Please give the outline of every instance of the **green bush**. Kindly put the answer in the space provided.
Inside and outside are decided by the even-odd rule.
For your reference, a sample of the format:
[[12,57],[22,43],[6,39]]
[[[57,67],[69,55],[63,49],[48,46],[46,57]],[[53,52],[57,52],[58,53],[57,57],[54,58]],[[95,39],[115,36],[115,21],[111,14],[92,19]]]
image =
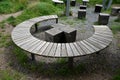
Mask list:
[[3,14],[6,13],[4,14],[16,12],[22,10],[26,7],[27,3],[28,0],[4,0],[0,2],[0,14]]

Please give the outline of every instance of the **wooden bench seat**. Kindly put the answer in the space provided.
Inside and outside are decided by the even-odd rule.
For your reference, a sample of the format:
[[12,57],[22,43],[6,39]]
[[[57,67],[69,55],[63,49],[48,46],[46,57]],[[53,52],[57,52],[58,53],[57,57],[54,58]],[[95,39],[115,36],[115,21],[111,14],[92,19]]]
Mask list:
[[31,34],[30,32],[30,28],[35,24],[42,21],[50,19],[55,19],[59,18],[55,15],[49,15],[51,16],[46,16],[30,19],[20,24],[15,27],[11,34],[13,42],[18,46],[23,49],[31,53],[42,56],[51,57],[73,57],[85,55],[95,53],[102,50],[103,49],[107,47],[111,43],[112,39],[113,35],[112,37],[112,33],[111,31],[107,26],[103,25],[95,25],[93,26],[94,30],[94,34],[90,37],[87,39],[80,41],[73,42],[69,43],[58,43],[48,42],[38,39]]

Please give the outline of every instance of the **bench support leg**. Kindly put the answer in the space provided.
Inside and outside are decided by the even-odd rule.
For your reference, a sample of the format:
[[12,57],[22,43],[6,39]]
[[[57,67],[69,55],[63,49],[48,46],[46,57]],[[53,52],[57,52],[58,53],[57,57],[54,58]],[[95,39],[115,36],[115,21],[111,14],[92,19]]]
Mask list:
[[96,54],[100,54],[100,50],[99,52],[96,52]]
[[58,18],[56,18],[56,23],[58,23]]
[[31,53],[32,62],[33,61],[35,61],[35,55]]
[[69,57],[68,60],[68,65],[69,69],[73,69],[73,57]]
[[35,32],[39,31],[38,30],[37,24],[35,24]]

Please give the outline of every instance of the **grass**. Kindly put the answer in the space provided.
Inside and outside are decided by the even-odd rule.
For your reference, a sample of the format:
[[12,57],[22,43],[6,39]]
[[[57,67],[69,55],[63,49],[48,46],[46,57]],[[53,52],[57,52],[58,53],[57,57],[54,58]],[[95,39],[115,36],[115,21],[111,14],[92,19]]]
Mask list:
[[12,13],[22,10],[27,6],[28,0],[2,0],[0,3],[0,14],[5,14]]
[[22,74],[16,71],[8,70],[0,70],[0,80],[22,80],[20,79],[25,80],[26,80],[26,77]]
[[114,21],[116,22],[120,22],[120,18],[118,18]]
[[120,69],[116,71],[116,75],[114,75],[112,80],[120,80]]
[[106,13],[110,14],[111,12],[111,8],[110,8],[106,10],[102,9],[102,13]]
[[120,25],[113,25],[111,28],[114,34],[115,34],[120,31]]
[[45,15],[58,14],[59,15],[61,11],[61,9],[54,6],[54,5],[47,3],[43,2],[39,2],[37,3],[32,5],[23,11],[23,13],[16,18],[12,17],[12,16],[5,21],[6,22],[11,24],[15,26],[16,25],[26,20],[31,18]]
[[11,44],[10,39],[10,35],[3,35],[1,32],[0,34],[0,49],[2,47],[6,47],[10,45]]
[[23,50],[18,47],[14,45],[14,49],[13,52],[17,58],[17,59],[22,66],[26,66],[26,65],[28,61],[28,57],[26,53],[23,51],[25,50]]

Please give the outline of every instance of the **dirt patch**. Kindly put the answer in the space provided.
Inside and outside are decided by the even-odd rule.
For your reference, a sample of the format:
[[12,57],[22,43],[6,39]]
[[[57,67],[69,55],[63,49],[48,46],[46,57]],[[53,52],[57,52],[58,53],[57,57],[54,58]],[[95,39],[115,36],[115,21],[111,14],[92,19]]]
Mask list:
[[0,15],[0,22],[10,17],[11,16],[12,16],[16,17],[22,13],[22,11],[20,11],[16,13],[6,14]]

